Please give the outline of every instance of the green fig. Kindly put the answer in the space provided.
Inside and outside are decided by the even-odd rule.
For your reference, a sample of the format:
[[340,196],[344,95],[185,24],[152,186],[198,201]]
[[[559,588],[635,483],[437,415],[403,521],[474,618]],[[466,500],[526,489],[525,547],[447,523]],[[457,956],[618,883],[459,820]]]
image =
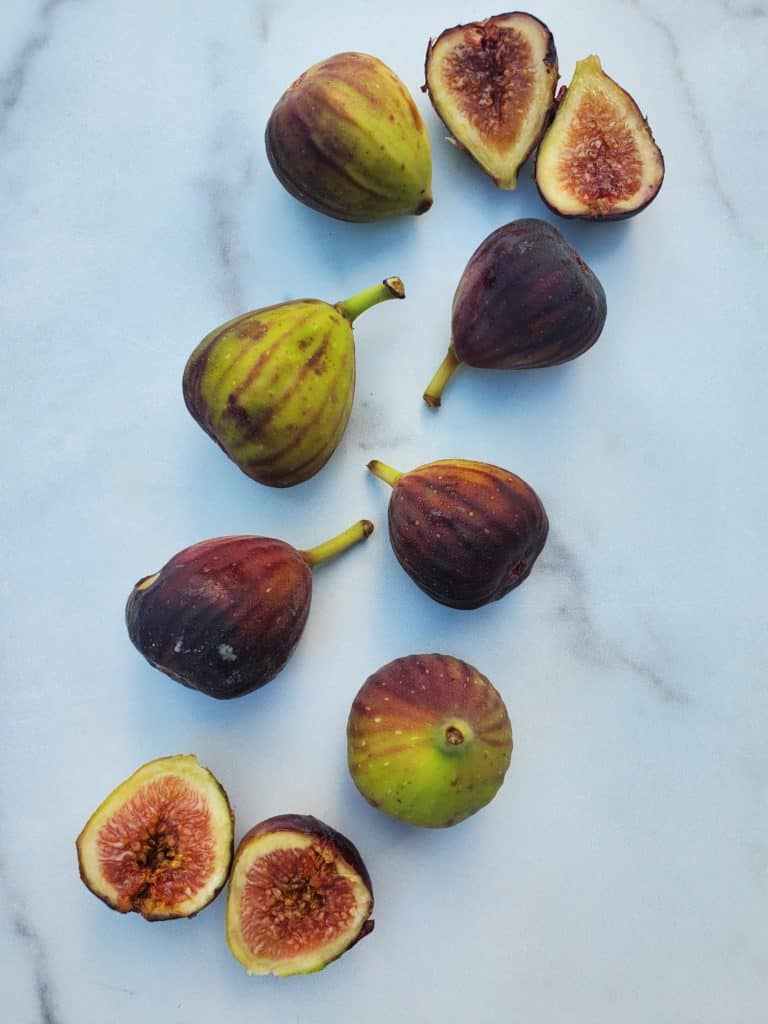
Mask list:
[[183,397],[192,416],[244,473],[262,484],[285,488],[302,482],[316,474],[330,458],[341,439],[351,411],[355,381],[353,321],[368,308],[387,299],[406,297],[401,279],[393,277],[334,306],[317,299],[297,300],[242,314],[208,334],[189,357],[183,376]]
[[266,130],[266,152],[274,173],[289,193],[306,205],[336,219],[357,222],[375,221],[390,216],[425,213],[431,206],[431,152],[425,126],[410,93],[393,72],[376,57],[348,51],[319,62],[302,74],[281,97],[270,116]]

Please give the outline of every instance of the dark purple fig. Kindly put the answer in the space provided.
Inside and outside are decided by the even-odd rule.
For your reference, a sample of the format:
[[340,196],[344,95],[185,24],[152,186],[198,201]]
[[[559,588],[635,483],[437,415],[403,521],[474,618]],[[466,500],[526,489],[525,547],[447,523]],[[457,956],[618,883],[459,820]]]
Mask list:
[[371,880],[358,850],[345,836],[310,815],[286,814],[270,818],[253,827],[242,839],[236,851],[227,897],[226,934],[229,950],[250,974],[286,976],[320,971],[372,931],[375,923],[370,919],[374,901]]
[[431,407],[439,407],[446,382],[461,363],[480,368],[519,369],[553,366],[576,358],[596,343],[605,323],[607,310],[604,290],[597,277],[555,227],[539,219],[520,219],[498,229],[485,239],[469,260],[454,295],[452,314],[452,340],[447,354],[424,394],[424,401]]
[[388,515],[390,543],[399,562],[416,584],[435,601],[459,609],[473,609],[501,598],[527,578],[547,539],[548,519],[539,497],[525,481],[509,471],[486,463],[464,460],[439,460],[403,474],[376,460],[368,463],[369,470],[392,486]]
[[373,524],[363,519],[333,539],[304,552],[278,539],[249,536],[224,537],[203,541],[179,552],[158,572],[139,581],[128,598],[126,618],[130,639],[151,664],[181,684],[221,700],[239,697],[265,685],[284,667],[302,634],[310,607],[312,588],[312,568],[371,535]]

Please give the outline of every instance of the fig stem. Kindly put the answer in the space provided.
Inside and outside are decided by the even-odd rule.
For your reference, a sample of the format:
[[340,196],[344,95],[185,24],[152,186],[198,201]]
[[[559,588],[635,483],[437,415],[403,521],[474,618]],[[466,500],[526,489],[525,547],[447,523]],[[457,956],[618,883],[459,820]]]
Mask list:
[[371,307],[383,301],[396,298],[405,299],[405,289],[402,281],[397,277],[389,277],[380,284],[364,290],[343,301],[336,303],[335,308],[340,313],[351,323],[362,313]]
[[304,561],[312,568],[336,556],[370,536],[374,529],[373,523],[368,520],[359,520],[340,534],[308,550],[299,552]]
[[393,487],[395,486],[403,474],[392,467],[377,460],[372,460],[367,465],[368,470],[380,479],[384,481]]
[[438,368],[423,395],[424,402],[431,408],[440,408],[442,393],[447,383],[461,362],[456,355],[451,344],[445,357]]

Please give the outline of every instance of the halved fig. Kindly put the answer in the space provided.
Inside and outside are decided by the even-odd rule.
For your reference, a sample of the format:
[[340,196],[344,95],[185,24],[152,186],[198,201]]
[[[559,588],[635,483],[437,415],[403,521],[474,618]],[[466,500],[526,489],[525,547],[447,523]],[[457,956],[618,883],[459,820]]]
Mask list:
[[76,841],[80,876],[92,893],[119,913],[135,912],[152,921],[194,916],[212,901],[221,890],[229,874],[233,848],[233,816],[226,793],[212,773],[200,765],[193,754],[158,758],[143,765],[117,788],[95,809]]
[[284,814],[267,819],[253,827],[242,839],[236,851],[227,900],[226,923],[227,942],[234,957],[252,974],[285,976],[319,971],[372,931],[374,924],[370,917],[374,903],[371,880],[358,850],[346,837],[310,815]]
[[515,11],[446,30],[428,45],[425,67],[425,85],[435,110],[460,146],[464,148],[501,189],[516,188],[518,171],[535,147],[545,129],[553,105],[558,73],[557,55],[553,38],[547,26],[532,15]]
[[535,173],[538,189],[545,203],[561,216],[601,220],[629,218],[644,209],[657,195],[664,178],[664,161],[647,121],[631,96],[603,71],[598,57],[593,55],[577,62],[572,82],[560,100],[557,112],[539,147]]

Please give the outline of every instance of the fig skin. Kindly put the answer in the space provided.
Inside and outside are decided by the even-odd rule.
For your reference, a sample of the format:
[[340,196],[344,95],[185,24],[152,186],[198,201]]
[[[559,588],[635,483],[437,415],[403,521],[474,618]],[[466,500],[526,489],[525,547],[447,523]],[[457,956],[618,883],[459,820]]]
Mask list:
[[355,357],[352,324],[361,313],[382,301],[406,297],[401,279],[393,277],[334,306],[317,299],[296,300],[242,314],[207,335],[189,357],[183,375],[183,393],[188,412],[244,473],[261,484],[287,488],[306,481],[320,471],[333,454],[345,430],[352,407],[355,383]]
[[267,157],[276,176],[289,193],[310,208],[337,219],[355,222],[368,222],[394,216],[425,213],[431,206],[431,151],[424,123],[410,93],[396,75],[375,56],[347,51],[313,65],[292,84],[277,103],[269,119],[265,137]]
[[[228,877],[234,848],[234,818],[226,792],[210,770],[202,767],[193,754],[158,758],[143,765],[111,793],[91,815],[76,841],[80,878],[89,890],[110,908],[120,913],[136,912],[150,922],[194,916],[217,897]],[[180,897],[175,903],[168,898],[176,884]],[[191,872],[198,867],[198,878]]]
[[[245,967],[249,974],[274,974],[280,976],[314,973],[324,968],[373,931],[374,925],[371,915],[374,905],[373,886],[365,864],[355,845],[346,837],[312,815],[290,813],[271,817],[251,828],[239,843],[234,859],[227,899],[226,924],[227,943],[233,956]],[[244,932],[242,917],[242,903],[246,888],[248,869],[258,858],[259,845],[269,855],[276,851],[309,848],[316,852],[323,867],[333,863],[338,869],[331,874],[334,882],[339,874],[351,883],[345,889],[345,895],[355,895],[354,907],[361,906],[348,927],[340,926],[334,943],[325,942],[319,949],[303,954],[267,957],[258,955],[249,944]],[[304,891],[311,880],[303,876],[296,880]],[[297,898],[289,884],[291,907],[296,905]],[[310,919],[307,928],[313,927]]]
[[599,279],[553,225],[534,218],[514,221],[496,230],[483,241],[470,258],[457,286],[452,309],[452,339],[449,351],[424,394],[426,404],[438,408],[445,385],[462,362],[473,367],[510,370],[549,367],[575,359],[596,343],[603,329],[607,314],[606,296]]
[[151,665],[183,685],[220,700],[240,697],[265,685],[284,668],[303,632],[311,605],[312,568],[372,534],[374,525],[363,519],[332,540],[303,552],[278,539],[249,536],[220,537],[200,542],[177,553],[159,572],[141,579],[132,590],[126,605],[126,621],[130,639]]
[[370,676],[354,699],[347,723],[349,773],[361,794],[372,806],[405,823],[428,828],[451,827],[476,813],[491,801],[501,786],[510,763],[513,743],[510,720],[502,697],[485,676],[469,664],[451,656],[433,653],[395,659]]
[[388,512],[390,544],[400,564],[421,590],[438,602],[457,609],[471,610],[500,599],[526,580],[546,542],[549,521],[538,495],[522,478],[497,466],[473,460],[438,460],[402,474],[375,460],[368,464],[370,471],[393,486]]

